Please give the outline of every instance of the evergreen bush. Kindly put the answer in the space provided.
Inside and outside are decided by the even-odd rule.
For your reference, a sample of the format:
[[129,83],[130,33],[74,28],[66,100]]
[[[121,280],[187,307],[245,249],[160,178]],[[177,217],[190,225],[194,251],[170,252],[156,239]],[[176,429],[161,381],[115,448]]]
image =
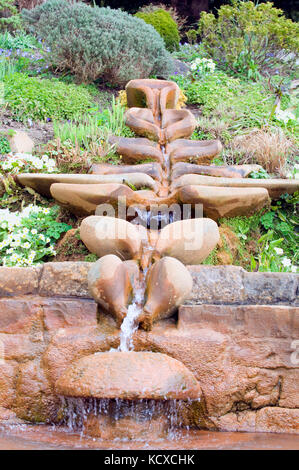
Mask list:
[[158,9],[151,12],[138,12],[136,15],[137,17],[142,19],[148,24],[152,25],[164,40],[167,49],[172,52],[178,50],[179,44],[179,39],[180,39],[177,25],[170,15],[170,13],[162,9]]
[[147,24],[142,20],[120,10],[113,10],[109,8],[92,7],[81,2],[71,3],[65,0],[49,0],[31,10],[23,10],[22,15],[28,26],[28,30],[46,42],[50,48],[49,58],[52,64],[62,70],[67,70],[74,74],[81,82],[91,82],[101,78],[114,84],[121,85],[134,78],[145,78],[151,75],[167,77],[171,69],[171,58],[165,47],[164,42],[152,26]]

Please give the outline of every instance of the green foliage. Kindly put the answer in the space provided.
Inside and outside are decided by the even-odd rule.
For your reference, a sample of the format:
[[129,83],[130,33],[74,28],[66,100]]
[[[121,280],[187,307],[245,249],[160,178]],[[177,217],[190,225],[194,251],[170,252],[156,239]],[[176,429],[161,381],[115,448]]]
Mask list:
[[[178,75],[170,77],[180,86],[187,98],[189,104],[201,105],[202,117],[217,122],[222,121],[222,126],[227,128],[233,134],[238,133],[244,129],[253,128],[261,128],[270,124],[275,124],[283,129],[287,129],[291,132],[296,129],[297,123],[292,121],[288,127],[282,121],[278,121],[272,111],[275,102],[276,96],[264,83],[260,82],[246,81],[239,78],[229,76],[225,73],[221,71],[217,71],[212,74],[205,75],[204,80],[193,80],[189,77],[185,77]],[[290,105],[290,96],[286,93],[281,96],[281,105],[283,110]]]
[[240,73],[254,79],[258,78],[258,74],[279,69],[290,70],[294,68],[296,60],[292,54],[297,55],[299,50],[299,24],[285,18],[282,11],[273,7],[273,4],[269,2],[256,4],[251,1],[232,0],[231,5],[222,5],[218,11],[217,17],[212,13],[201,12],[198,31],[201,37],[203,45],[212,58],[224,68],[228,67],[233,73]]
[[109,134],[125,137],[134,137],[135,135],[130,129],[129,127],[125,125],[125,108],[120,102],[115,100],[113,96],[111,109],[109,108],[105,109],[98,117],[98,125],[105,128]]
[[291,196],[286,194],[279,199],[275,204],[271,206],[271,211],[262,216],[260,222],[264,229],[273,231],[273,240],[282,239],[281,246],[285,255],[291,259],[293,264],[299,264],[299,258],[298,246],[299,236],[299,218],[297,209],[299,201],[299,194],[298,192]]
[[241,242],[244,246],[251,232],[254,232],[259,228],[260,214],[255,214],[255,215],[248,217],[243,216],[226,219],[227,218],[220,219],[219,223],[227,226],[237,235]]
[[8,154],[11,150],[9,142],[7,138],[7,137],[4,136],[0,134],[0,155],[3,155]]
[[170,56],[165,47],[164,42],[152,26],[147,24],[142,20],[120,10],[114,10],[107,8],[92,7],[80,2],[72,3],[65,0],[49,0],[31,10],[23,10],[22,14],[30,32],[43,39],[50,46],[49,59],[52,65],[62,70],[71,72],[82,82],[91,82],[101,78],[109,81],[114,84],[123,84],[134,77],[145,78],[153,74],[166,77],[171,66]]
[[270,177],[266,170],[262,168],[260,168],[260,169],[256,171],[252,171],[249,176],[249,178],[258,179],[263,179],[270,178]]
[[0,254],[1,264],[7,266],[28,266],[36,264],[46,260],[55,254],[54,246],[56,242],[62,234],[72,227],[67,224],[56,221],[59,211],[59,207],[44,208],[36,205],[29,205],[20,212],[10,212],[9,209],[0,210]]
[[0,0],[0,31],[3,30],[8,30],[6,29],[12,30],[12,31],[17,29],[20,28],[21,24],[20,16],[18,13],[17,7],[15,5],[15,1],[13,0]]
[[179,45],[179,49],[178,50],[173,52],[172,56],[176,58],[185,62],[189,63],[196,59],[197,58],[202,58],[207,56],[207,54],[205,50],[202,45],[203,44],[196,44],[198,43],[193,44],[185,43]]
[[52,119],[70,119],[81,113],[85,113],[92,107],[92,99],[88,91],[83,86],[68,85],[56,79],[42,79],[35,77],[29,77],[21,73],[16,73],[5,78],[5,99],[14,115],[16,119],[21,120],[29,119],[43,121]]
[[113,97],[111,107],[103,110],[100,114],[99,112],[83,116],[78,116],[73,120],[67,122],[53,121],[53,128],[55,137],[65,144],[79,145],[80,148],[89,151],[91,160],[102,161],[107,161],[112,159],[114,163],[121,160],[114,152],[114,146],[108,143],[109,136],[112,135],[127,137],[134,137],[135,134],[125,124],[124,113],[125,115],[125,107]]
[[[275,206],[271,206],[271,210],[261,212],[250,217],[238,217],[227,219],[220,219],[219,224],[228,226],[238,237],[240,242],[239,253],[241,256],[240,264],[254,271],[291,272],[296,272],[299,261],[298,243],[299,233],[299,218],[297,208],[299,201],[299,194],[298,192],[293,195],[284,195],[277,201]],[[256,242],[258,233],[257,251],[251,255],[251,266],[248,266],[248,255],[252,242]]]
[[205,76],[205,80],[191,80],[191,78],[180,76],[173,76],[172,79],[176,81],[187,97],[188,103],[201,105],[203,113],[208,113],[217,107],[222,102],[232,98],[239,93],[242,87],[238,79],[230,77],[223,72],[217,72],[213,74]]
[[270,230],[258,240],[259,247],[260,247],[258,256],[256,258],[252,256],[251,261],[251,270],[254,271],[257,269],[262,272],[297,272],[297,266],[292,264],[292,260],[284,255],[284,251],[282,247],[281,248],[284,238],[276,239],[274,230]]
[[34,36],[23,33],[22,32],[17,34],[12,35],[10,32],[6,31],[0,34],[0,49],[11,50],[23,49],[21,50],[41,48],[40,45]]
[[139,12],[134,15],[140,18],[148,24],[152,25],[164,40],[166,48],[171,52],[177,50],[179,46],[179,35],[178,28],[175,22],[172,18],[169,12],[162,9],[158,9],[148,13],[144,12]]

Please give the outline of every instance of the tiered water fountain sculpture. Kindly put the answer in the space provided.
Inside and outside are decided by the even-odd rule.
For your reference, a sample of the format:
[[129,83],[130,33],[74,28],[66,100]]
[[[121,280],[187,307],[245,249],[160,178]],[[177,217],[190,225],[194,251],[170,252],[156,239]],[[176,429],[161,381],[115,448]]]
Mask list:
[[[154,352],[133,352],[133,335],[139,326],[149,331],[155,322],[171,316],[192,291],[192,278],[185,265],[200,264],[219,242],[218,218],[250,214],[269,204],[270,197],[276,197],[286,192],[292,193],[298,189],[298,182],[272,179],[258,180],[246,178],[256,166],[248,165],[219,167],[210,165],[211,160],[221,151],[220,141],[202,141],[188,140],[196,126],[196,120],[188,110],[176,109],[180,91],[176,83],[159,80],[132,80],[126,86],[128,109],[125,122],[140,138],[111,137],[111,141],[122,158],[123,166],[104,164],[94,165],[92,175],[53,175],[21,174],[18,178],[22,185],[30,186],[44,195],[52,197],[75,214],[87,216],[81,224],[80,235],[88,249],[99,256],[99,260],[91,267],[88,280],[90,292],[100,307],[113,316],[121,330],[119,348],[87,356],[73,362],[56,382],[56,391],[67,400],[67,415],[71,425],[80,427],[93,436],[145,438],[150,434],[162,435],[171,423],[178,425],[181,405],[201,398],[200,386],[191,372],[180,362],[166,355]],[[198,204],[202,205],[205,218],[197,212]],[[184,207],[188,216],[181,220]],[[136,213],[142,225],[136,224]]]

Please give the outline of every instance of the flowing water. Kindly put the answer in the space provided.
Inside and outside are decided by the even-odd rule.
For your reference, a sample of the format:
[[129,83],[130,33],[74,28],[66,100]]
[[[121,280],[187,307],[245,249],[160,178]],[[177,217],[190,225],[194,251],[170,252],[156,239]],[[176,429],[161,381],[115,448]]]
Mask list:
[[299,436],[292,434],[256,433],[232,432],[220,432],[191,430],[186,433],[183,429],[179,438],[170,440],[164,439],[153,441],[149,439],[145,442],[139,441],[113,441],[101,440],[71,432],[67,427],[54,427],[50,425],[15,425],[1,424],[0,429],[0,450],[63,450],[78,449],[117,450],[228,450],[299,450]]
[[138,329],[138,318],[142,312],[143,303],[144,299],[145,287],[145,272],[144,277],[142,284],[140,286],[136,287],[133,286],[134,290],[134,294],[132,302],[128,307],[127,314],[122,323],[121,326],[119,351],[127,352],[133,350],[133,336],[134,332]]
[[[175,400],[162,400],[142,399],[132,400],[116,399],[78,398],[62,397],[62,406],[64,409],[64,417],[63,424],[72,432],[79,432],[81,436],[91,435],[100,439],[119,440],[131,440],[144,441],[150,439],[165,439],[172,440],[180,438],[183,428],[183,414],[187,406],[194,403],[190,401],[187,405],[185,401]],[[185,436],[188,428],[184,427]]]

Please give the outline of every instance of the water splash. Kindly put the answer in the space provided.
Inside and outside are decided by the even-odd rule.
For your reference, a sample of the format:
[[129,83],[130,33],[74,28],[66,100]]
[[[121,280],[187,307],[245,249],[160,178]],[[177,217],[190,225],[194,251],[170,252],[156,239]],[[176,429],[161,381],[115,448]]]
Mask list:
[[[93,429],[98,429],[98,438],[103,440],[107,436],[113,440],[126,440],[130,439],[139,440],[148,440],[149,437],[154,439],[162,437],[171,440],[175,440],[179,438],[182,431],[186,432],[188,428],[184,427],[182,413],[186,406],[186,402],[179,400],[164,400],[142,399],[136,400],[84,398],[61,397],[62,403],[64,410],[64,418],[63,422],[71,432],[79,433],[83,436],[90,434],[90,423],[92,422]],[[126,430],[127,423],[132,423],[132,426]],[[133,425],[134,422],[137,426]]]
[[134,295],[132,303],[128,307],[127,314],[122,323],[121,326],[119,351],[127,352],[133,350],[133,333],[137,330],[138,326],[138,318],[142,312],[143,303],[144,299],[145,286],[143,285],[136,288],[134,288]]

